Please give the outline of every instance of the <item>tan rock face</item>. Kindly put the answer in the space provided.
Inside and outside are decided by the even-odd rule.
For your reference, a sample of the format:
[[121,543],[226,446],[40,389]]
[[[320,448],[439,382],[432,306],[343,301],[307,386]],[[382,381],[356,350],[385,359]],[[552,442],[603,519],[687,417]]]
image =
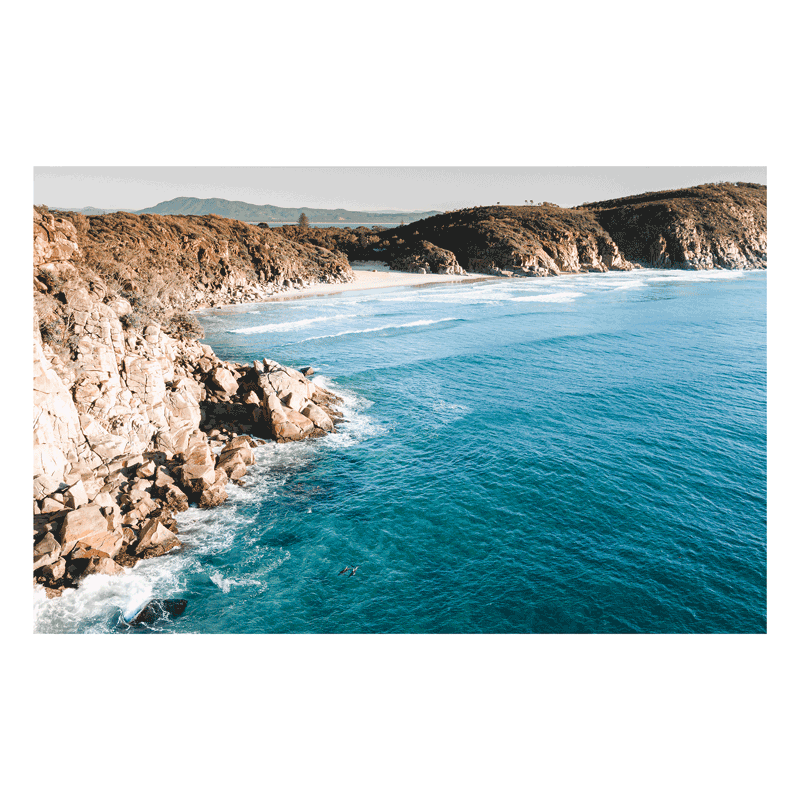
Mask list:
[[88,505],[70,512],[65,516],[58,534],[62,548],[62,554],[67,556],[78,543],[84,546],[100,551],[112,558],[118,554],[123,544],[122,533],[110,530],[100,507],[96,505]]
[[[44,516],[36,522],[35,581],[71,586],[83,574],[117,572],[113,560],[126,565],[167,551],[176,541],[170,514],[187,509],[190,501],[211,507],[226,500],[228,479],[240,480],[255,459],[247,436],[230,441],[218,463],[200,426],[205,414],[221,413],[224,431],[213,441],[226,442],[241,422],[241,432],[279,430],[272,438],[288,441],[319,433],[329,423],[309,405],[315,389],[301,373],[272,361],[258,362],[259,382],[249,367],[221,362],[208,346],[195,341],[170,338],[147,313],[134,270],[117,284],[139,296],[135,308],[124,298],[109,294],[111,283],[92,277],[90,264],[118,260],[114,250],[103,252],[99,239],[86,239],[86,231],[95,226],[96,218],[78,223],[34,212],[35,313],[34,318],[34,512]],[[223,264],[231,270],[224,278],[229,295],[237,291],[233,259],[243,259],[239,244],[228,240],[222,248],[199,247],[196,257],[215,271]],[[212,272],[202,281],[201,300],[218,291]],[[268,395],[277,416],[274,426],[266,411]],[[138,219],[125,214],[124,227],[138,226]],[[286,252],[306,252],[292,244]],[[293,271],[284,263],[282,276]],[[156,250],[164,242],[153,239]]]
[[452,274],[461,275],[466,274],[452,251],[434,245],[427,241],[422,241],[406,251],[396,255],[390,263],[392,269],[405,271],[438,274]]
[[157,520],[152,520],[145,525],[142,529],[135,549],[137,553],[141,553],[146,550],[158,547],[162,548],[167,547],[171,548],[180,544],[177,538],[172,532]]
[[216,368],[211,373],[211,381],[224,392],[230,395],[234,395],[238,390],[238,382],[230,371],[224,368]]
[[96,556],[89,558],[88,563],[82,574],[82,577],[93,574],[108,575],[116,575],[124,572],[124,567],[115,562],[112,558],[103,556]]
[[46,580],[53,581],[59,581],[64,577],[66,568],[66,559],[61,558],[56,561],[41,568],[42,575]]
[[184,489],[191,493],[200,494],[215,482],[215,458],[208,444],[204,441],[199,441],[190,446],[185,455],[185,461],[179,471],[180,482]]
[[42,214],[34,210],[33,259],[35,267],[47,266],[54,268],[64,265],[70,266],[73,258],[82,254],[77,243],[77,232],[73,224],[66,220],[57,218],[51,214]]
[[[46,475],[60,482],[71,468],[89,472],[125,453],[140,453],[155,443],[173,453],[182,453],[189,435],[200,424],[200,388],[188,377],[175,380],[175,363],[185,345],[165,335],[155,323],[147,326],[141,336],[124,331],[119,317],[132,311],[128,301],[118,297],[103,302],[105,296],[73,280],[63,289],[70,315],[71,335],[77,349],[75,362],[66,359],[43,345],[39,330],[39,317],[34,317],[34,476]],[[73,262],[81,253],[73,224],[34,212],[34,267],[57,261],[72,267],[63,274],[78,274]],[[78,508],[83,502],[72,502]]]
[[61,555],[62,547],[52,534],[48,532],[41,540],[34,545],[34,570],[54,563],[58,561]]
[[34,477],[47,476],[60,484],[73,464],[79,463],[78,447],[82,439],[77,411],[68,388],[61,379],[44,354],[37,320],[34,316],[33,389],[34,409]]

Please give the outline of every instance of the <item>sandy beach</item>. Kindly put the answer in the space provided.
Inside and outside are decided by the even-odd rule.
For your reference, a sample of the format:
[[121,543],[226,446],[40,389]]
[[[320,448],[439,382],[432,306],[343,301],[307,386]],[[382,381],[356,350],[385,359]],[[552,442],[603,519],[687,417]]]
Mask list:
[[317,284],[301,289],[293,289],[281,292],[276,296],[269,297],[264,301],[276,301],[291,300],[307,296],[317,296],[347,292],[372,290],[405,286],[426,286],[434,284],[463,283],[498,280],[503,278],[476,273],[469,273],[465,275],[439,275],[414,273],[392,270],[383,262],[353,262],[351,266],[355,275],[355,281],[347,284]]

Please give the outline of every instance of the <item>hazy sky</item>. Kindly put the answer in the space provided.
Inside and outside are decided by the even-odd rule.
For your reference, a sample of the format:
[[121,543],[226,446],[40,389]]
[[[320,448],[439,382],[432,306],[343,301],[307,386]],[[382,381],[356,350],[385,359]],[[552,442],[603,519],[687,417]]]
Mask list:
[[234,201],[292,207],[345,208],[351,210],[446,210],[470,206],[548,201],[567,206],[661,189],[678,188],[721,180],[766,183],[766,167],[337,167],[34,167],[34,203],[58,207],[145,208],[181,195],[202,198],[218,197]]

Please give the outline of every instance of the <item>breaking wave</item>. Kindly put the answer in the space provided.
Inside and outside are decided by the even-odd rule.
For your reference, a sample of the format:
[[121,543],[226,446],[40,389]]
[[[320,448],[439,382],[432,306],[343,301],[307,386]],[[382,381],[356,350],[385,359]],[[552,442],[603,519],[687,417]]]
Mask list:
[[388,325],[364,329],[358,329],[343,331],[337,333],[311,337],[302,340],[298,343],[301,343],[320,339],[337,338],[342,336],[376,332],[386,330],[399,329],[432,325],[450,321],[455,321],[457,318],[445,318],[441,319],[419,320],[412,322],[393,325]]
[[579,292],[560,292],[556,293],[508,298],[515,302],[546,302],[559,303],[572,302],[579,297],[585,296],[585,293]]
[[288,331],[305,328],[317,324],[339,319],[344,319],[351,318],[359,315],[351,314],[336,314],[338,315],[323,316],[312,318],[263,325],[229,330],[227,333],[249,335],[271,332]]

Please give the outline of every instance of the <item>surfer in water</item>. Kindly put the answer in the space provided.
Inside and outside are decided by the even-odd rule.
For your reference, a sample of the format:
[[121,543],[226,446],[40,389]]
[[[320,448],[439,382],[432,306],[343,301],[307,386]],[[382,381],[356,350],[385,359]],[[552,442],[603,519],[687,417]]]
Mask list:
[[357,566],[355,566],[349,576],[350,577],[352,577],[355,573],[359,567]]
[[349,565],[347,566],[345,566],[345,568],[341,570],[338,574],[340,576],[346,572],[351,568]]

